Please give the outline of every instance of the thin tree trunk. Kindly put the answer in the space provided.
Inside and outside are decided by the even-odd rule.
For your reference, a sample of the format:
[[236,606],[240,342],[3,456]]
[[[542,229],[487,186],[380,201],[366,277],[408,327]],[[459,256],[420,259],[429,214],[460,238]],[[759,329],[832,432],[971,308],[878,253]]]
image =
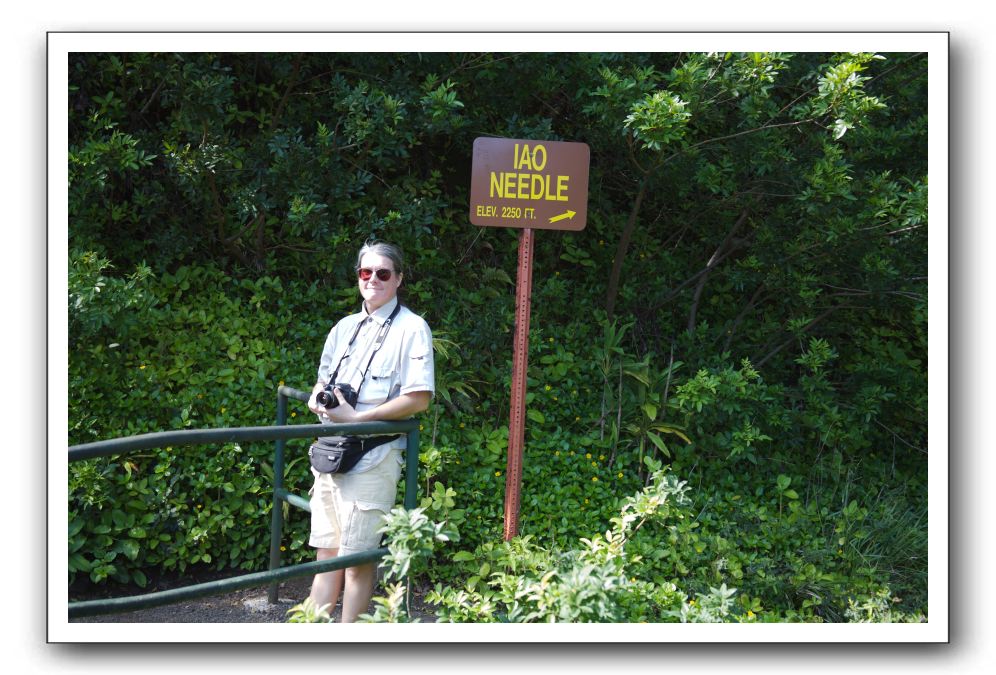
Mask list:
[[606,300],[606,310],[609,320],[613,319],[616,299],[617,298],[623,263],[634,231],[638,215],[647,187],[649,179],[645,177],[642,182],[629,217],[624,229],[618,245],[609,282]]
[[749,211],[745,208],[741,213],[739,217],[722,242],[713,254],[707,264],[705,271],[700,278],[694,293],[688,321],[687,329],[689,333],[693,333],[695,328],[697,308],[699,304],[704,287],[712,271],[718,264],[727,250],[734,235],[746,220]]
[[730,349],[734,336],[740,325],[746,317],[757,305],[763,292],[767,286],[762,282],[746,305],[740,312],[729,327],[727,329],[724,345],[721,351],[725,352]]

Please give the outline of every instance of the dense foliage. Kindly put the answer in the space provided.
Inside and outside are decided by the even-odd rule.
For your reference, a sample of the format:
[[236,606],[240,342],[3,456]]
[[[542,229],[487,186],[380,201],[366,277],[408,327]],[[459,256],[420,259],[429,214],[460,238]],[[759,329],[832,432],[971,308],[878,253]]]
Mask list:
[[[423,422],[424,505],[459,530],[459,540],[418,572],[420,580],[480,593],[542,558],[541,572],[609,525],[627,499],[649,486],[661,461],[688,487],[682,518],[638,529],[627,541],[625,574],[657,589],[681,589],[687,599],[736,588],[736,608],[722,615],[773,621],[846,620],[888,598],[898,611],[926,613],[927,412],[926,56],[914,54],[445,54],[78,54],[69,57],[69,423],[71,444],[163,429],[270,424],[278,383],[310,388],[325,332],[358,304],[351,269],[358,245],[372,235],[399,243],[408,255],[403,299],[435,332],[438,394]],[[146,584],[149,573],[195,567],[261,569],[267,563],[271,446],[172,448],[70,466],[70,577]],[[527,434],[518,555],[501,540],[517,231],[473,227],[467,217],[472,142],[478,136],[578,141],[591,146],[588,226],[580,232],[537,231],[531,331]],[[287,558],[308,559],[305,515],[288,509]],[[304,493],[309,483],[302,443],[294,444],[286,481]],[[666,621],[684,600],[668,594],[667,607],[645,618]],[[601,617],[635,619],[625,601]],[[302,405],[294,420],[310,421]]]

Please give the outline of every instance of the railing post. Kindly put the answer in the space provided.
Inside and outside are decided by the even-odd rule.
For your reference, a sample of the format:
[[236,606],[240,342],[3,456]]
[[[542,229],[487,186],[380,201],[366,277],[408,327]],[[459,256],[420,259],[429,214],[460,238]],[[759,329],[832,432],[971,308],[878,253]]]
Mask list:
[[[275,446],[273,493],[271,517],[271,535],[269,565],[269,571],[277,569],[281,564],[280,548],[282,536],[283,512],[283,501],[280,496],[283,489],[285,439],[277,439]],[[287,398],[282,387],[278,387],[276,425],[281,426],[286,425],[287,413]],[[269,586],[268,595],[268,603],[275,604],[278,600],[279,583],[274,583]]]
[[418,474],[419,462],[419,443],[420,437],[418,424],[407,433],[406,464],[406,484],[404,501],[404,505],[407,510],[411,510],[417,507]]

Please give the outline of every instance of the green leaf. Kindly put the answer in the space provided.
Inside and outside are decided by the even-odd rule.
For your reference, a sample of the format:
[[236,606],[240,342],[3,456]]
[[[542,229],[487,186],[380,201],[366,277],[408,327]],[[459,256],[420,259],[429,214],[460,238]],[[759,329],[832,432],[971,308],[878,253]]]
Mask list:
[[139,543],[132,539],[126,539],[119,542],[118,546],[125,556],[134,561],[138,556],[140,549]]
[[82,519],[76,518],[69,523],[69,529],[68,536],[71,538],[78,534],[82,529],[85,523]]
[[668,425],[660,424],[655,424],[652,428],[657,431],[664,433],[668,433],[676,435],[681,438],[687,443],[691,443],[690,438],[683,432],[679,429]]
[[834,126],[834,139],[836,140],[841,138],[852,126],[851,124],[842,119],[836,119]]
[[73,572],[77,571],[88,572],[92,569],[92,563],[87,560],[81,555],[78,553],[74,553],[69,556],[69,571]]
[[527,416],[533,421],[542,424],[546,422],[544,415],[538,411],[533,409],[527,409]]
[[647,438],[657,447],[658,447],[663,454],[668,457],[671,457],[671,454],[663,440],[656,434],[647,432]]

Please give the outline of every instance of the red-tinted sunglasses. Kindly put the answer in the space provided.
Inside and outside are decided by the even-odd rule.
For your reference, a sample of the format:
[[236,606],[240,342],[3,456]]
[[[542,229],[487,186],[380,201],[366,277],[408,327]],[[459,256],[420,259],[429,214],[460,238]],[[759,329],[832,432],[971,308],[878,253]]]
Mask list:
[[370,268],[360,268],[358,271],[358,276],[361,281],[368,281],[375,273],[379,280],[385,282],[390,280],[394,271],[387,268],[381,268],[374,270]]

